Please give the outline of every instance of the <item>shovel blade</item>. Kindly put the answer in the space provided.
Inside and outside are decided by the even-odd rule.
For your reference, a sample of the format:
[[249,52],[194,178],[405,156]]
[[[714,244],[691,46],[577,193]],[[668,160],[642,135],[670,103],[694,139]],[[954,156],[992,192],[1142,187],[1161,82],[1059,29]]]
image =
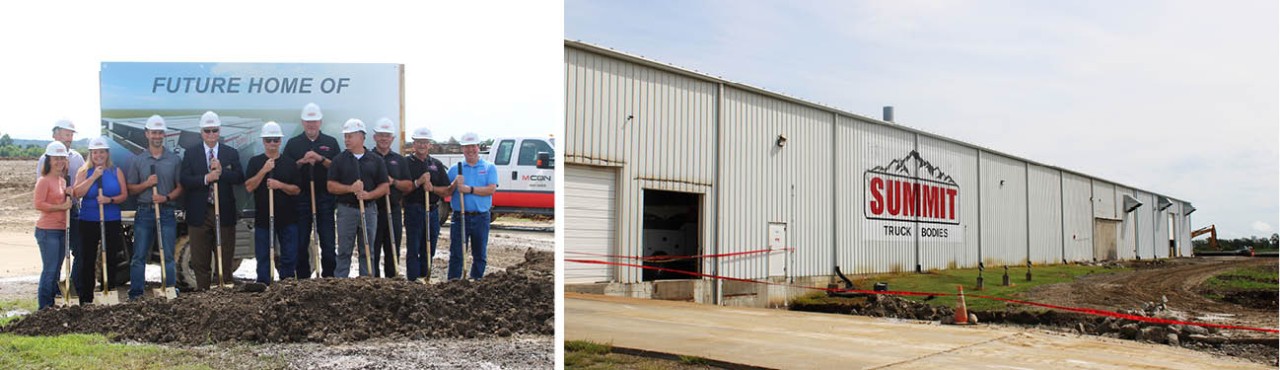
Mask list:
[[100,292],[95,293],[95,301],[103,305],[115,305],[119,303],[118,296],[113,292]]

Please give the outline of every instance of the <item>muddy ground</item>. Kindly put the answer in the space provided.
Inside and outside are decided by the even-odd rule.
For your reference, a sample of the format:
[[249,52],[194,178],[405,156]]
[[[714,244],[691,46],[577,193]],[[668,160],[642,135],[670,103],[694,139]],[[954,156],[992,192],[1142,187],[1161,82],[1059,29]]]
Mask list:
[[[1248,300],[1246,305],[1204,298],[1202,283],[1215,274],[1246,266],[1274,266],[1278,262],[1273,258],[1226,257],[1222,258],[1185,258],[1156,261],[1123,262],[1134,270],[1083,277],[1073,282],[1037,287],[1020,299],[1063,306],[1089,308],[1166,319],[1275,329],[1278,325],[1275,297]],[[1280,355],[1280,338],[1274,333],[1192,326],[1156,324],[1061,311],[1029,310],[1023,307],[1009,305],[1002,311],[970,312],[972,318],[983,324],[1005,324],[1173,345],[1226,356],[1245,358],[1255,362],[1275,366]],[[824,299],[817,303],[792,306],[796,310],[935,321],[949,323],[955,320],[954,310],[894,296],[873,296],[839,299]]]
[[479,281],[461,280],[429,285],[390,279],[365,278],[292,280],[277,282],[264,291],[253,289],[222,289],[183,295],[173,300],[151,299],[129,304],[76,306],[36,312],[0,329],[4,332],[26,335],[58,335],[72,333],[112,334],[117,339],[159,343],[201,344],[228,341],[268,342],[312,342],[334,344],[379,338],[400,339],[506,337],[517,334],[554,335],[554,282],[547,261],[550,252],[529,250],[527,262],[487,276]]
[[[173,301],[154,300],[114,306],[71,307],[32,314],[1,331],[48,335],[69,332],[107,333],[120,342],[162,343],[169,346],[200,351],[231,368],[255,368],[263,365],[262,358],[274,367],[297,368],[395,369],[424,368],[551,368],[554,363],[554,242],[552,233],[496,230],[490,233],[489,268],[485,279],[424,285],[389,279],[329,279],[277,283],[262,293],[224,290],[187,294]],[[31,187],[34,182],[34,161],[0,161],[0,231],[29,239],[37,213],[31,209]],[[34,299],[38,269],[38,254],[31,238],[30,255],[16,258],[37,265],[36,272],[22,272],[0,277],[0,299]],[[436,278],[443,276],[446,253],[440,253],[433,263]],[[440,240],[447,246],[447,231]],[[548,226],[553,222],[533,220]]]

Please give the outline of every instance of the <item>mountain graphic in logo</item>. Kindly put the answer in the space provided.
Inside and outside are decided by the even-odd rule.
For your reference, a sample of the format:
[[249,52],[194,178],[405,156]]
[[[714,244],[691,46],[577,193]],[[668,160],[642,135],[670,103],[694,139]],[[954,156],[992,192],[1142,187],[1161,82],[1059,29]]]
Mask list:
[[914,160],[919,171],[917,171],[920,179],[935,181],[955,186],[959,186],[952,177],[945,173],[940,169],[929,162],[921,158],[917,151],[913,150],[906,156],[900,159],[895,159],[886,165],[873,167],[869,172],[874,172],[911,177],[912,173],[909,166],[910,161]]

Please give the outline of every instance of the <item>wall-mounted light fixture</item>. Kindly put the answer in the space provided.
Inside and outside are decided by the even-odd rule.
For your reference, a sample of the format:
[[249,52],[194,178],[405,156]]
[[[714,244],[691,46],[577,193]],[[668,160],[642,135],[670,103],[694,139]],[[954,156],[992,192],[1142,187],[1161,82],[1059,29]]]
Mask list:
[[780,148],[785,146],[787,142],[787,137],[781,134],[779,134],[775,142],[775,145]]

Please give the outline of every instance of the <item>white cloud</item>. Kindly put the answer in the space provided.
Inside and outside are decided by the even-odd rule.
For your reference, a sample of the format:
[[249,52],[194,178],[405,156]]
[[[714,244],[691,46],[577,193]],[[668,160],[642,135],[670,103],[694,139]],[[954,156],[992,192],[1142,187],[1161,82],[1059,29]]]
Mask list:
[[1263,233],[1272,233],[1273,229],[1271,225],[1265,222],[1261,221],[1254,221],[1251,226],[1254,230]]

